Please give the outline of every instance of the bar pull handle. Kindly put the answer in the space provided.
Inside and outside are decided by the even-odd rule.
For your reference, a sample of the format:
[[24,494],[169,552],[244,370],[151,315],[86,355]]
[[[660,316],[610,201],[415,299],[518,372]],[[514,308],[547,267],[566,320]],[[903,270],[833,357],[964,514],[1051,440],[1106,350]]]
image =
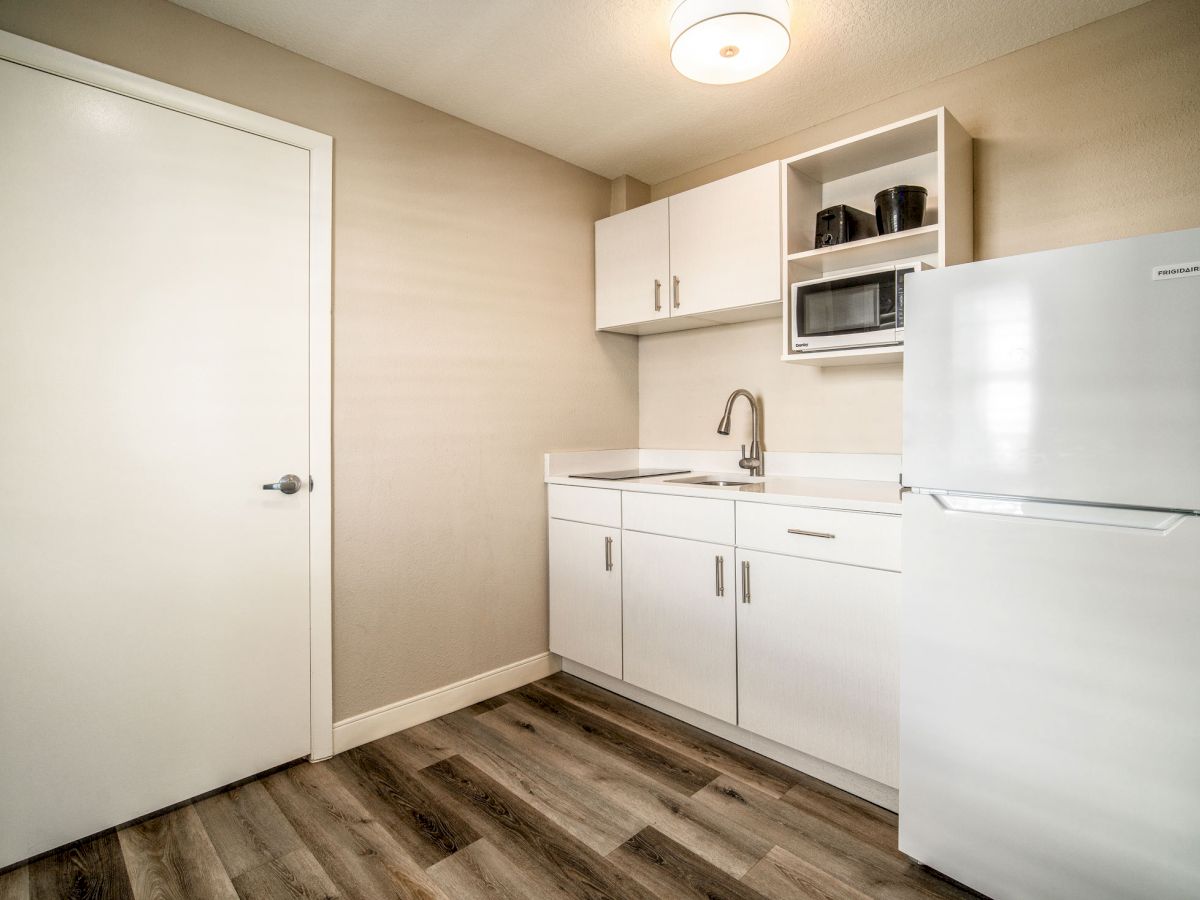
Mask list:
[[834,539],[837,535],[831,533],[817,532],[798,529],[787,529],[787,533],[794,535],[812,537],[826,539]]
[[612,571],[614,566],[612,553],[613,541],[611,537],[605,536],[605,571]]
[[742,602],[748,605],[751,601],[750,561],[742,561]]
[[661,311],[661,281],[658,279],[654,279],[654,311]]
[[716,597],[725,597],[724,576],[724,557],[718,554],[715,558]]
[[680,306],[680,280],[678,276],[673,276],[673,307],[678,310]]

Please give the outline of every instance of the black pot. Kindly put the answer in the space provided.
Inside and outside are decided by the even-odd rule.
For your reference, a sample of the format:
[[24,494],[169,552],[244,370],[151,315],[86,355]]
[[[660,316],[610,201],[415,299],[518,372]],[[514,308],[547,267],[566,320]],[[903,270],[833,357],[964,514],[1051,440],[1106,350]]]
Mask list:
[[879,192],[875,197],[875,206],[876,222],[879,234],[889,234],[922,226],[927,200],[927,191],[924,187],[909,185],[898,185]]

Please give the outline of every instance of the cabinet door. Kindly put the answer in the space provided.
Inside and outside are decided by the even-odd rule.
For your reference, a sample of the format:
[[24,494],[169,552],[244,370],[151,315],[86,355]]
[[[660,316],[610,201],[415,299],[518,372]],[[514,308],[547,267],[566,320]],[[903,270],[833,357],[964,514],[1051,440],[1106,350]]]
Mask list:
[[647,322],[670,315],[668,200],[664,199],[597,221],[595,227],[596,329]]
[[672,315],[688,315],[780,300],[781,292],[781,232],[779,163],[773,162],[670,197],[670,258],[672,274]]
[[553,652],[617,678],[622,678],[621,612],[621,534],[618,529],[555,519],[549,521],[549,601],[550,621],[549,646]]
[[[887,785],[898,786],[899,693],[899,574],[853,566],[739,550],[737,619],[739,722],[741,727]],[[749,594],[743,579],[749,566]]]
[[[736,619],[731,572],[734,556],[733,547],[627,531],[623,533],[624,551],[624,668],[626,681],[691,708],[731,723],[736,722]],[[724,569],[724,590],[720,575]]]

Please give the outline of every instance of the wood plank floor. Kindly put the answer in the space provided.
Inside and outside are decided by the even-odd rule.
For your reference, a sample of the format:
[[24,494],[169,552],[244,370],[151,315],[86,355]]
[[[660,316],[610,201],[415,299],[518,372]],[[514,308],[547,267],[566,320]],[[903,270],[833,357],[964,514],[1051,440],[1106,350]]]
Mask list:
[[629,898],[949,898],[978,897],[911,863],[897,851],[896,815],[768,759],[563,673],[314,765],[303,763],[0,873],[0,900],[278,898]]

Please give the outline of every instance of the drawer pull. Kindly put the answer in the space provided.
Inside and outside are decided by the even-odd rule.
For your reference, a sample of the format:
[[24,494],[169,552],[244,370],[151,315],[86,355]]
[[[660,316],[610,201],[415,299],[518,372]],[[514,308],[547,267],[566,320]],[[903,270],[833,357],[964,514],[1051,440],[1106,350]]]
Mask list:
[[798,529],[787,529],[788,533],[793,535],[815,537],[825,539],[833,539],[837,536],[831,533],[817,532]]

